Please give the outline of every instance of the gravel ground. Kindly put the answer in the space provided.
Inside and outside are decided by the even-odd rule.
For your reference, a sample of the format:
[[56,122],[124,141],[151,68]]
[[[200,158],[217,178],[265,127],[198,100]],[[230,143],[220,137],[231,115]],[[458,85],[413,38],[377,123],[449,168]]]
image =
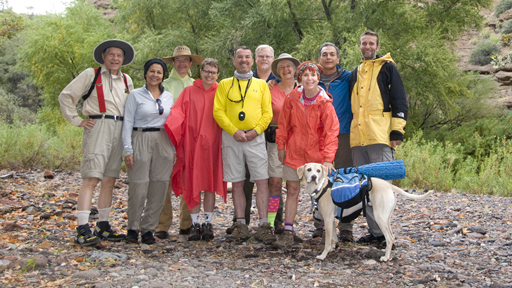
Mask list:
[[[82,248],[73,244],[76,222],[74,212],[81,179],[78,173],[57,170],[53,179],[44,179],[42,171],[32,170],[3,171],[0,175],[0,287],[269,287],[435,287],[512,287],[512,198],[438,192],[428,199],[416,202],[397,195],[397,206],[392,218],[392,226],[396,240],[392,261],[385,263],[378,261],[385,251],[375,247],[343,243],[322,262],[314,258],[324,250],[320,238],[311,239],[312,225],[309,196],[302,191],[294,230],[304,241],[284,251],[263,245],[252,238],[242,244],[226,243],[225,229],[229,226],[233,211],[231,194],[225,204],[218,197],[214,218],[215,239],[211,242],[190,242],[178,234],[178,201],[174,201],[175,220],[170,231],[171,237],[151,245],[141,245],[104,242],[95,248]],[[127,179],[124,174],[116,185],[111,223],[116,228],[126,234]],[[366,234],[365,218],[358,218],[354,227],[355,237]],[[257,223],[256,207],[253,201],[252,226]],[[95,222],[97,215],[91,215],[91,221]]]

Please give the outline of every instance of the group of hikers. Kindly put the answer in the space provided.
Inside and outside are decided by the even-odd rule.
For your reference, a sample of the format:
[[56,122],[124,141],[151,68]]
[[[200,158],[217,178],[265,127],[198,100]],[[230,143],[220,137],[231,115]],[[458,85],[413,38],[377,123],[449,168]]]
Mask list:
[[[130,76],[121,72],[121,67],[131,64],[135,55],[134,48],[125,41],[112,39],[102,42],[94,49],[93,58],[102,67],[86,69],[64,88],[59,97],[62,114],[73,125],[84,128],[81,173],[83,183],[79,192],[77,207],[78,226],[74,242],[82,247],[93,246],[103,240],[139,243],[152,244],[158,239],[166,239],[172,222],[172,193],[180,197],[179,234],[187,236],[189,241],[212,240],[215,235],[212,224],[216,194],[226,202],[227,182],[231,182],[234,208],[233,223],[226,231],[226,241],[244,241],[252,237],[249,228],[254,183],[258,187],[255,199],[259,220],[254,239],[279,248],[286,248],[298,241],[293,229],[301,183],[296,168],[311,162],[322,164],[331,170],[393,160],[395,148],[402,143],[408,111],[404,86],[390,54],[376,55],[380,48],[378,33],[367,30],[360,37],[361,63],[351,72],[340,67],[340,50],[334,43],[326,42],[318,49],[318,61],[300,61],[286,52],[275,58],[273,47],[261,44],[253,51],[244,45],[236,48],[232,61],[235,71],[233,76],[217,82],[220,67],[218,60],[194,55],[186,45],[176,47],[172,56],[148,60],[144,65],[144,86],[134,89]],[[127,234],[115,232],[109,223],[114,185],[122,167],[123,154],[129,176]],[[371,205],[365,205],[369,234],[358,239],[358,243],[385,243],[384,236],[374,221]],[[88,224],[93,193],[99,181],[101,185],[97,202],[99,217],[93,232]],[[353,222],[338,221],[340,241],[354,241],[352,230]],[[321,215],[315,212],[313,237],[322,237],[324,228]],[[200,65],[200,79],[192,80],[190,70],[193,65]],[[82,114],[87,118],[79,117],[76,105],[83,98]],[[282,181],[286,180],[286,201],[282,197]],[[168,72],[168,65],[172,66],[168,78],[164,79]]]

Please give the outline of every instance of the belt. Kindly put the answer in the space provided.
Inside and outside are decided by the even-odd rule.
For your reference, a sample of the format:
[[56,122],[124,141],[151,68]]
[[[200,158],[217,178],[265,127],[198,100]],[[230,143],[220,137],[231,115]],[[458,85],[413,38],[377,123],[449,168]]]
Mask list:
[[101,114],[103,115],[92,115],[86,116],[90,119],[109,119],[123,121],[123,116],[117,116],[107,115]]
[[144,132],[156,132],[164,130],[164,128],[133,128],[133,131]]

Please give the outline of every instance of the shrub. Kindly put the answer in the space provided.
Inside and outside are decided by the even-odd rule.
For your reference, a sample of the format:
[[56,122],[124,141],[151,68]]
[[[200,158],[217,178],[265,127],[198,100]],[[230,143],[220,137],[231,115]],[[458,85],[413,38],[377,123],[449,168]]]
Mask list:
[[510,46],[512,43],[512,33],[508,34],[502,34],[500,38],[500,43],[504,46]]
[[503,34],[508,34],[512,33],[512,19],[507,21],[503,24],[501,32]]
[[512,0],[501,0],[499,4],[495,6],[495,13],[496,17],[500,17],[501,14],[508,10],[512,8]]
[[477,65],[486,65],[490,63],[491,63],[491,56],[497,54],[499,51],[499,49],[495,42],[489,39],[485,39],[480,41],[475,48],[471,53],[470,59],[470,63]]

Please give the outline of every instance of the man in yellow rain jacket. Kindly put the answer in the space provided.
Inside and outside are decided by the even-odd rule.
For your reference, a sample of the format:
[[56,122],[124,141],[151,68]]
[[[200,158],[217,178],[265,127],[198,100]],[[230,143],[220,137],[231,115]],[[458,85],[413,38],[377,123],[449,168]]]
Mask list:
[[[350,129],[350,141],[354,167],[372,163],[391,161],[395,160],[394,152],[396,147],[402,143],[408,110],[405,90],[399,74],[389,53],[383,56],[376,54],[380,47],[378,34],[372,31],[366,31],[361,35],[359,47],[363,57],[361,64],[352,71],[349,90],[353,116]],[[376,243],[380,245],[385,245],[385,239],[373,216],[372,206],[366,205],[366,215],[370,234],[360,238],[357,243]]]

